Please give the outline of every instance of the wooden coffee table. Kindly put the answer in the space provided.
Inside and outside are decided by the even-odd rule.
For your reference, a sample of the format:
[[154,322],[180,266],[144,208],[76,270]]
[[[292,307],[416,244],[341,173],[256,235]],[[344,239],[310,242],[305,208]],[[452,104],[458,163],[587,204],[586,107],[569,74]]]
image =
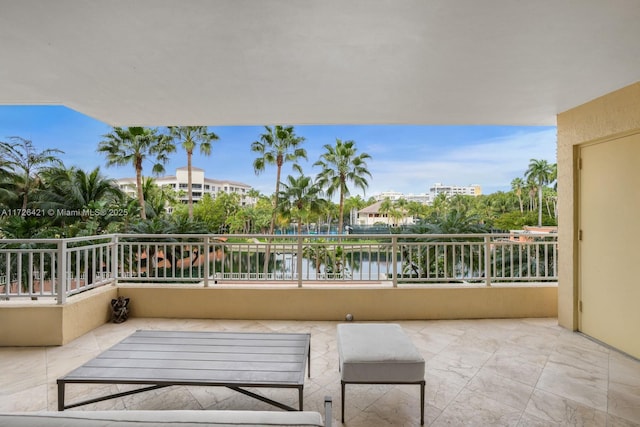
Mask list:
[[[272,333],[195,332],[138,330],[108,350],[58,380],[58,411],[96,402],[175,385],[208,386],[223,386],[286,410],[296,409],[245,389],[246,387],[263,388],[297,388],[299,396],[299,410],[303,410],[303,395],[305,364],[308,364],[308,373],[310,377],[310,334]],[[72,383],[83,384],[137,384],[145,387],[65,405],[65,386]]]

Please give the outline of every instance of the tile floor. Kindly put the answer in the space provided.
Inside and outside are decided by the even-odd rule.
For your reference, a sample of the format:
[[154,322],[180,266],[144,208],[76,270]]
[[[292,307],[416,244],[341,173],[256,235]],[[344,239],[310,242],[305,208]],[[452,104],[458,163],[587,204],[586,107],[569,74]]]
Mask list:
[[[426,358],[426,393],[425,426],[640,426],[640,362],[557,326],[556,319],[404,321],[399,322]],[[166,319],[130,319],[124,324],[106,324],[62,347],[32,348],[0,348],[0,411],[37,411],[57,409],[56,379],[90,359],[137,329],[311,332],[311,377],[304,386],[305,409],[322,411],[324,395],[332,395],[334,425],[340,426],[340,384],[335,337],[336,322],[182,320]],[[419,386],[363,385],[347,385],[346,427],[419,426]],[[228,389],[216,387],[171,387],[93,404],[71,410],[114,409],[256,409],[279,410]],[[68,402],[85,399],[105,393],[122,391],[125,387],[110,385],[72,385],[67,386]],[[291,390],[261,389],[262,393],[291,405],[297,405],[297,391]]]

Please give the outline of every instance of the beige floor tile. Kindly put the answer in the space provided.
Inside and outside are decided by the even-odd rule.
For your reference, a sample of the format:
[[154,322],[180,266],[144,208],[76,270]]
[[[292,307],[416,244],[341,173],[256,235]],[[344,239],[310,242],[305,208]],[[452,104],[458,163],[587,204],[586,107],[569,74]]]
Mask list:
[[525,411],[525,413],[551,423],[556,423],[562,425],[566,425],[591,427],[600,427],[606,425],[606,413],[567,398],[536,389],[533,394]]
[[478,393],[519,410],[524,412],[534,388],[523,383],[500,375],[496,375],[493,371],[483,368],[468,384],[465,388],[466,391],[470,391],[474,393]]
[[432,425],[437,427],[444,426],[516,426],[521,417],[522,411],[503,404],[497,401],[479,394],[468,391],[463,391],[441,414]]
[[[485,319],[481,320],[424,321],[397,321],[405,330],[426,360],[425,425],[478,426],[511,425],[520,427],[567,425],[624,427],[640,426],[640,362],[601,345],[581,335],[558,327],[556,319]],[[0,371],[0,411],[57,410],[57,378],[69,372],[138,329],[311,333],[311,377],[305,380],[304,409],[324,412],[324,396],[331,395],[333,424],[340,427],[340,378],[335,333],[338,322],[277,320],[144,319],[132,318],[122,324],[106,324],[64,346],[43,348],[0,348],[0,366],[7,367]],[[347,385],[346,418],[348,427],[415,426],[419,424],[419,387],[406,385]],[[281,410],[223,387],[170,387],[78,407],[71,410],[116,409],[250,409]],[[74,385],[67,388],[67,403],[130,389],[134,386],[94,385]],[[297,405],[297,390],[262,389],[261,393],[293,406]]]

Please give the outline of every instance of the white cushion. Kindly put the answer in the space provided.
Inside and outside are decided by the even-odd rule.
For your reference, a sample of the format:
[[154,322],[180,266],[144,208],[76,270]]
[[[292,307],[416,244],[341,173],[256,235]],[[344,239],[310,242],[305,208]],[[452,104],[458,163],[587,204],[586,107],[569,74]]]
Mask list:
[[0,426],[23,427],[51,426],[80,427],[102,427],[106,426],[129,427],[138,427],[142,425],[178,425],[182,427],[197,426],[231,426],[236,427],[243,426],[247,427],[264,426],[295,426],[304,427],[324,425],[321,416],[318,412],[306,411],[300,412],[213,410],[169,410],[165,411],[129,410],[121,411],[80,411],[0,413]]
[[346,382],[390,383],[413,382],[423,381],[425,372],[425,361],[421,354],[399,325],[383,323],[369,323],[365,324],[341,324],[337,326],[337,342],[342,380]]

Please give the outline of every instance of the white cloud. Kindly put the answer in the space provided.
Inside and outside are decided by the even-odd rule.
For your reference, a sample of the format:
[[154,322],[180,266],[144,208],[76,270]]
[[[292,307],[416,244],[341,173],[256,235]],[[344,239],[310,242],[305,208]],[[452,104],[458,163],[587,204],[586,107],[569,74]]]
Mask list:
[[[545,159],[552,163],[556,163],[556,129],[550,129],[526,133],[518,132],[506,137],[494,138],[462,146],[438,145],[437,150],[415,150],[406,152],[401,158],[396,155],[394,159],[379,159],[373,158],[369,165],[372,176],[367,195],[372,195],[384,191],[392,190],[407,193],[417,193],[428,192],[429,187],[436,182],[455,185],[481,184],[484,193],[509,190],[511,179],[523,176],[531,159]],[[425,152],[436,154],[428,157]]]

